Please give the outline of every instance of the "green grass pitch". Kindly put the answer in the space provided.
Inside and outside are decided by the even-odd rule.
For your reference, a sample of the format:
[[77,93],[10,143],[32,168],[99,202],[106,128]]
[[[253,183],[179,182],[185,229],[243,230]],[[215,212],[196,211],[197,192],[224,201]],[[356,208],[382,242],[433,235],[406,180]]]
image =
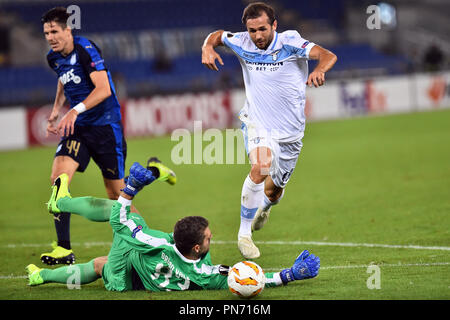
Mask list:
[[[269,222],[262,230],[254,233],[254,240],[259,244],[262,255],[256,262],[266,270],[273,271],[290,266],[301,251],[306,248],[321,258],[321,269],[318,278],[292,283],[287,286],[264,290],[256,299],[293,300],[307,299],[346,300],[450,299],[450,110],[310,123],[307,125],[302,152],[281,204],[273,208]],[[52,216],[46,212],[45,204],[50,194],[49,177],[55,147],[42,147],[26,150],[0,153],[1,198],[0,233],[0,299],[124,300],[129,299],[162,300],[213,299],[235,299],[228,290],[193,292],[132,292],[118,293],[105,291],[101,280],[70,291],[65,285],[51,284],[35,287],[28,287],[24,267],[31,262],[42,266],[38,256],[50,249],[50,243],[56,239]],[[178,218],[188,215],[203,215],[209,219],[213,235],[211,250],[213,262],[231,265],[242,260],[236,244],[239,225],[240,195],[243,181],[249,170],[249,164],[221,165],[174,165],[171,161],[171,150],[177,144],[169,137],[128,139],[127,171],[134,161],[145,162],[149,156],[156,155],[177,172],[178,182],[174,187],[164,183],[156,183],[140,192],[134,203],[151,227],[169,232]],[[71,237],[78,263],[85,262],[108,253],[112,232],[108,223],[94,223],[72,214],[71,223]],[[100,172],[92,160],[86,172],[76,174],[71,185],[72,196],[106,197]],[[379,265],[379,289],[368,289],[373,275],[367,267],[372,264]]]

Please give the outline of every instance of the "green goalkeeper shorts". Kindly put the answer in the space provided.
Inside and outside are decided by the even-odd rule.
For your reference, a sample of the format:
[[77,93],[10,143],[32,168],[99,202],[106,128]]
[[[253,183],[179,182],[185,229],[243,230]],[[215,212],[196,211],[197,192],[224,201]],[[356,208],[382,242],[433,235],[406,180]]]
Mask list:
[[114,235],[112,246],[108,255],[108,261],[104,266],[102,272],[102,279],[103,279],[105,288],[110,291],[125,291],[133,289],[132,278],[132,266],[130,256],[132,249],[125,240],[121,239],[118,235]]

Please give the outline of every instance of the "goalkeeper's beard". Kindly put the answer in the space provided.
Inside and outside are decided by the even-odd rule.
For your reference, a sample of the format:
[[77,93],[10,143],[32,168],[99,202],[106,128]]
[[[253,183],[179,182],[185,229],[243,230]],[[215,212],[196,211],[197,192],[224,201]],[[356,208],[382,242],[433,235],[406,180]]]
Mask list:
[[208,254],[209,250],[210,249],[207,250],[203,253],[198,256],[199,259],[201,260]]

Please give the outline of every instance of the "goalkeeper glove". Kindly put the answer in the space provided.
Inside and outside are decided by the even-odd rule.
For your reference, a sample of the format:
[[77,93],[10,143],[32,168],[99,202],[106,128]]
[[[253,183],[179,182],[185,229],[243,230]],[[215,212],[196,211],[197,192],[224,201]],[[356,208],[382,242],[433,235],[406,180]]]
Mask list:
[[126,181],[126,187],[122,191],[126,194],[134,197],[144,186],[149,184],[155,180],[155,178],[152,174],[152,172],[148,170],[143,167],[137,162],[135,162],[130,169],[130,173]]
[[285,269],[280,272],[280,276],[283,284],[296,280],[301,280],[313,278],[317,276],[320,268],[320,258],[310,253],[305,249],[297,258],[294,263],[294,265],[290,268]]

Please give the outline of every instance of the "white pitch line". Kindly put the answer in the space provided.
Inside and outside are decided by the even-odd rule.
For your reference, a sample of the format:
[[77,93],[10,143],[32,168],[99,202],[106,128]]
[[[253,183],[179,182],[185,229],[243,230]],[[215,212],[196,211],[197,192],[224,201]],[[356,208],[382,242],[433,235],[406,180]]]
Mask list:
[[4,280],[19,279],[25,279],[28,277],[25,275],[18,276],[10,275],[5,275],[7,276],[1,275],[0,278],[0,280]]
[[[386,267],[418,267],[439,266],[443,266],[450,265],[450,262],[436,262],[434,263],[416,263],[404,264],[400,263],[394,264],[375,264],[359,265],[355,265],[333,266],[325,266],[320,268],[320,270],[341,269],[367,268],[371,266],[375,265],[381,268]],[[266,271],[269,271],[274,272],[283,270],[285,268],[262,268]]]
[[[440,246],[430,246],[408,245],[402,245],[380,244],[361,243],[335,242],[329,242],[307,241],[255,241],[255,244],[270,245],[302,245],[325,246],[330,246],[353,247],[371,247],[375,248],[377,247],[381,248],[402,249],[407,249],[430,250],[450,251],[450,247]],[[212,243],[217,244],[236,244],[237,241],[219,241],[212,241]]]
[[[381,264],[355,265],[333,266],[325,266],[320,268],[321,270],[340,269],[366,268],[373,265],[377,265],[381,268],[386,267],[420,267],[439,266],[443,266],[450,265],[450,262],[437,262],[433,263],[425,263],[403,264],[400,263],[396,264]],[[14,275],[0,275],[0,280],[26,279],[28,277],[25,275]],[[285,268],[264,268],[264,271],[275,272],[283,270]]]
[[[303,241],[255,241],[256,244],[265,245],[301,245],[324,246],[356,247],[384,248],[395,249],[405,249],[428,250],[450,251],[450,247],[442,246],[431,246],[409,245],[376,244],[364,243],[338,242]],[[17,244],[6,244],[1,247],[8,248],[31,247],[45,247],[51,245],[48,243],[42,243],[38,244],[28,243],[21,243]],[[112,242],[87,242],[81,243],[73,242],[72,245],[77,246],[93,247],[100,246],[110,246]],[[232,241],[212,240],[211,243],[220,245],[237,244],[237,241]]]
[[[1,247],[13,249],[16,248],[37,247],[51,247],[51,243],[20,243],[16,244],[10,244],[4,245]],[[103,246],[111,246],[112,242],[85,242],[81,243],[77,242],[72,242],[71,245],[74,246],[94,247]]]

